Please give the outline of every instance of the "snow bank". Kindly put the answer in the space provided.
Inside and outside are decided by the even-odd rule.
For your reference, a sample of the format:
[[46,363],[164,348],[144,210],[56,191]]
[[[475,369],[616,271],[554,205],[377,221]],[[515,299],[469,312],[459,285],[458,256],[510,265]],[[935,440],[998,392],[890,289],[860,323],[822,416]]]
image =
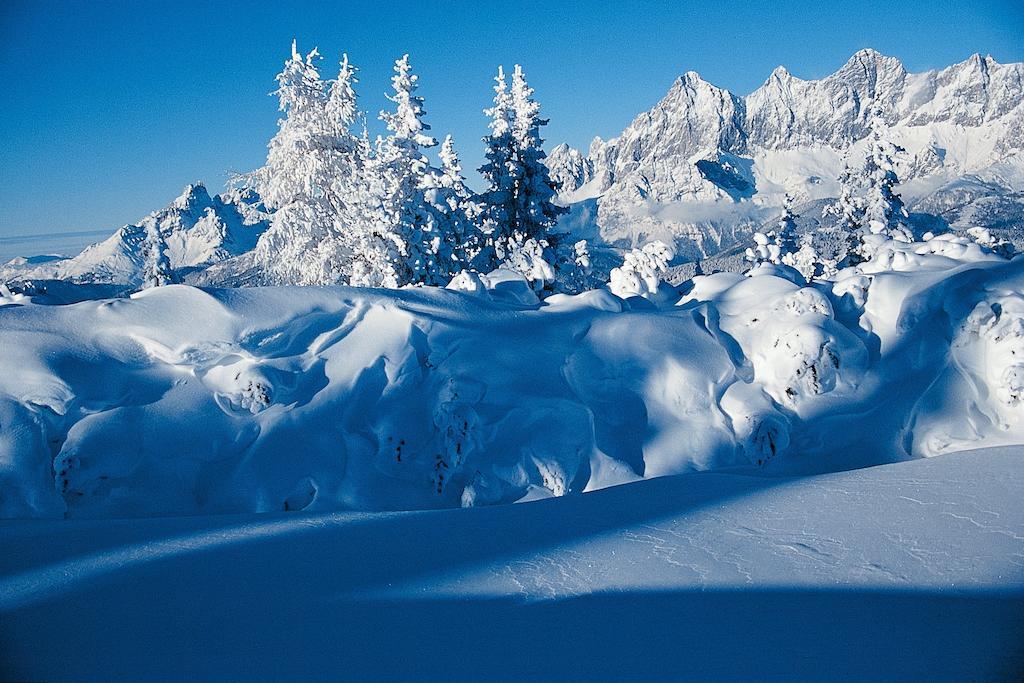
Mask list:
[[211,291],[184,286],[159,287],[130,297],[57,306],[39,305],[30,297],[5,297],[0,314],[0,510],[3,516],[106,516],[312,509],[402,509],[478,505],[562,495],[650,477],[696,470],[762,467],[769,473],[827,471],[992,444],[1023,443],[1024,260],[1006,261],[968,243],[936,239],[922,243],[879,246],[875,260],[840,273],[836,282],[808,287],[792,268],[763,266],[746,277],[727,273],[696,277],[669,300],[623,299],[605,289],[538,302],[526,284],[509,275],[461,276],[447,289],[260,288]]

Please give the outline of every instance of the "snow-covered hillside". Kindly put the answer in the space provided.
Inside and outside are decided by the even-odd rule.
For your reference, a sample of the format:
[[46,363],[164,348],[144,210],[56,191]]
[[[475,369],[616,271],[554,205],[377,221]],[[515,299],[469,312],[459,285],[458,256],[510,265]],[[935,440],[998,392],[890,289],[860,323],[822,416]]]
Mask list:
[[790,478],[705,473],[646,481],[587,494],[522,505],[410,513],[309,513],[129,520],[0,521],[0,676],[16,680],[287,679],[342,676],[347,680],[611,680],[1011,680],[1024,670],[1024,506],[1024,454],[1019,447],[962,453],[820,476]]
[[104,241],[92,245],[72,258],[52,259],[39,263],[32,259],[16,259],[0,267],[0,280],[60,280],[74,282],[138,285],[142,278],[143,259],[142,248],[148,227],[153,227],[163,235],[171,265],[183,274],[202,269],[236,255],[251,251],[268,224],[268,214],[257,196],[250,191],[232,191],[212,197],[201,183],[187,185],[182,194],[168,206],[147,216],[135,224],[125,225]]
[[159,287],[125,298],[50,307],[6,290],[0,314],[0,513],[4,516],[107,516],[312,509],[404,509],[477,505],[553,496],[690,470],[759,469],[770,473],[828,471],[981,446],[1024,442],[1024,297],[1024,260],[1007,261],[968,240],[944,236],[920,243],[886,242],[861,266],[845,269],[833,281],[807,286],[794,269],[764,265],[745,276],[729,273],[697,277],[677,290],[664,286],[648,299],[621,299],[606,289],[537,301],[527,281],[511,273],[459,278],[447,289],[265,288],[206,290],[185,286]]
[[820,80],[802,80],[779,66],[762,86],[745,98],[712,85],[692,71],[679,78],[662,101],[638,117],[617,137],[608,141],[595,139],[586,156],[562,144],[547,158],[553,177],[563,182],[562,200],[569,204],[599,196],[596,222],[605,241],[629,244],[655,239],[676,243],[677,252],[691,259],[715,254],[749,238],[751,228],[777,214],[786,192],[802,204],[839,195],[838,179],[847,153],[857,156],[864,144],[871,105],[881,105],[893,141],[907,149],[898,169],[910,208],[936,214],[939,223],[962,229],[976,225],[1020,231],[1024,224],[1024,64],[1000,64],[979,54],[949,68],[916,74],[907,72],[899,60],[863,49],[837,72]]

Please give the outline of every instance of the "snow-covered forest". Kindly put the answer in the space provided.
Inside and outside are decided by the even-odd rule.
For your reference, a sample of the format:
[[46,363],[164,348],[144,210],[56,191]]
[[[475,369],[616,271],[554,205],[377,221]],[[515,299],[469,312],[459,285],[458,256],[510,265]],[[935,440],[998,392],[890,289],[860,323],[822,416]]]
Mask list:
[[418,81],[407,54],[395,62],[390,99],[394,108],[379,114],[389,133],[371,142],[357,99],[357,69],[344,56],[336,78],[323,80],[317,49],[302,57],[293,44],[292,55],[277,78],[282,120],[270,144],[266,165],[236,182],[256,191],[273,215],[253,253],[251,266],[259,283],[317,285],[339,284],[393,288],[411,284],[443,286],[463,270],[487,273],[502,265],[524,275],[538,291],[558,287],[579,292],[586,276],[586,243],[567,244],[564,234],[555,230],[556,220],[566,209],[555,204],[556,186],[545,167],[540,107],[519,65],[508,79],[500,66],[495,80],[493,104],[487,111],[490,134],[485,138],[487,164],[480,169],[487,187],[480,195],[468,190],[452,136],[445,137],[438,152],[439,166],[432,165],[424,153],[439,144],[429,133],[423,98],[417,94]]

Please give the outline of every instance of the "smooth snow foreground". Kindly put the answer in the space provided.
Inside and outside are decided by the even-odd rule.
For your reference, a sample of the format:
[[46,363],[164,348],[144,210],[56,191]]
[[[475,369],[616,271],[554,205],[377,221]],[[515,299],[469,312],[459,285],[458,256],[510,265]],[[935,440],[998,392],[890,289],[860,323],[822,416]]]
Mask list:
[[664,478],[523,505],[399,513],[310,513],[124,520],[25,520],[0,522],[0,675],[7,680],[102,680],[210,678],[255,679],[300,678],[477,680],[702,678],[721,679],[991,680],[1019,677],[1024,662],[1024,448],[1016,447],[953,454],[807,478],[708,473]]
[[745,469],[770,474],[824,472],[990,445],[1024,443],[1024,259],[1007,261],[962,238],[942,236],[927,242],[880,244],[871,262],[841,272],[836,282],[807,286],[791,268],[762,266],[748,276],[726,273],[698,277],[677,289],[664,286],[649,299],[621,299],[605,289],[537,302],[524,280],[500,274],[457,278],[450,289],[266,288],[207,290],[184,286],[160,287],[126,298],[53,306],[7,292],[0,313],[0,516],[85,517],[290,510],[401,509],[468,506],[556,496],[645,478],[697,470]]

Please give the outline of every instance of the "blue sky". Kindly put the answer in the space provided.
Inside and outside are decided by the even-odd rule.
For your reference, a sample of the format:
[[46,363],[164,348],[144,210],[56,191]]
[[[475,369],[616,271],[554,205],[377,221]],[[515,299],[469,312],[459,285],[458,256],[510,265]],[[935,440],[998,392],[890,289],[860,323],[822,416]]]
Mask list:
[[779,63],[803,79],[819,77],[838,69],[855,50],[869,46],[902,59],[912,72],[947,65],[980,51],[1004,62],[1024,61],[1024,4],[1017,2],[845,2],[841,8],[825,2],[487,2],[349,2],[345,3],[161,2],[6,0],[0,3],[0,74],[6,87],[3,100],[4,148],[0,158],[0,236],[118,227],[170,202],[187,182],[203,179],[213,191],[222,187],[229,171],[259,167],[278,117],[274,98],[266,96],[295,36],[304,50],[319,45],[326,75],[332,77],[342,50],[361,68],[361,106],[375,115],[384,105],[392,60],[407,51],[420,78],[429,121],[438,137],[452,132],[471,180],[482,158],[483,114],[496,64],[522,63],[550,122],[546,132],[549,147],[562,141],[585,147],[594,135],[615,136],[639,113],[658,101],[678,74],[694,69],[714,83],[744,95],[758,86]]

